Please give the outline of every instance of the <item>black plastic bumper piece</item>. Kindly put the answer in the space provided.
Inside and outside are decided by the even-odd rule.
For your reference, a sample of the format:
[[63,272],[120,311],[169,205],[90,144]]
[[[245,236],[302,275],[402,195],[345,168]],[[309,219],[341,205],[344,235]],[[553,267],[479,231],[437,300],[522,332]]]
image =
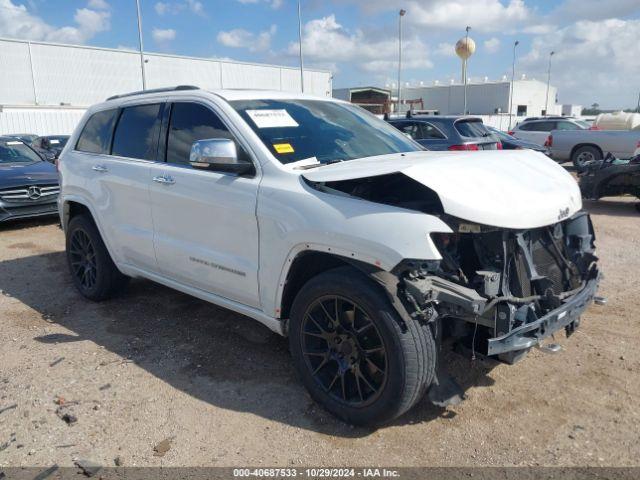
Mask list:
[[598,288],[600,274],[589,280],[582,290],[569,299],[561,306],[538,319],[514,329],[504,336],[489,339],[487,355],[494,355],[526,349],[536,345],[541,340],[570,325],[577,320],[584,311],[592,302]]

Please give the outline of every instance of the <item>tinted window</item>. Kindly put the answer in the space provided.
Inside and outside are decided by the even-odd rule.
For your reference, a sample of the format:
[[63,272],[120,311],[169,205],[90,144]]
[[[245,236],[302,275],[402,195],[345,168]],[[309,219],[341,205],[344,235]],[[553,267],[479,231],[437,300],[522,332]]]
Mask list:
[[91,116],[87,122],[81,134],[76,146],[77,150],[91,153],[108,154],[111,140],[111,136],[118,111],[117,109],[98,112]]
[[521,125],[519,129],[522,130],[528,131],[549,132],[555,129],[556,125],[556,122],[546,121],[542,121],[538,122],[534,122],[528,123]]
[[276,158],[286,164],[315,157],[320,163],[421,150],[420,146],[405,136],[392,126],[361,108],[353,105],[330,101],[301,99],[281,100],[262,99],[235,101],[230,102]]
[[[189,164],[189,157],[192,144],[198,140],[217,138],[234,138],[216,114],[205,106],[194,103],[174,103],[172,107],[167,145],[166,161],[170,163]],[[239,148],[239,157],[243,156]]]
[[419,124],[412,122],[395,122],[391,124],[404,134],[408,136],[413,139],[421,139]]
[[455,122],[454,126],[461,136],[474,138],[475,137],[486,137],[489,133],[484,125],[481,120],[463,120]]
[[159,115],[161,104],[150,104],[124,108],[120,117],[114,135],[112,154],[125,157],[149,160],[155,160],[157,151],[158,138],[160,127]]
[[572,122],[563,121],[559,121],[558,123],[557,121],[557,129],[560,130],[580,130],[584,129],[583,127]]

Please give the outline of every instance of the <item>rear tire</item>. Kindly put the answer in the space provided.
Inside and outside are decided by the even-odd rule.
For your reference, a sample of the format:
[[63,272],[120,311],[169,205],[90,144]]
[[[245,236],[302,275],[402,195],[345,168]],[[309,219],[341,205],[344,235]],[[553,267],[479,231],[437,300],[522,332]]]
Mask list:
[[574,165],[579,171],[583,171],[586,167],[587,163],[594,161],[601,160],[603,157],[602,152],[598,148],[591,146],[582,146],[575,150],[572,156],[572,161]]
[[294,364],[305,386],[314,400],[337,417],[351,424],[371,426],[387,422],[403,414],[419,401],[435,376],[437,349],[431,328],[414,320],[404,323],[390,303],[384,291],[366,276],[351,267],[341,267],[318,275],[305,284],[297,295],[292,306],[289,333],[289,342]]
[[126,286],[128,278],[118,270],[111,258],[95,224],[90,216],[83,214],[72,218],[66,231],[66,250],[68,266],[75,286],[82,295],[93,301],[101,301],[109,298]]

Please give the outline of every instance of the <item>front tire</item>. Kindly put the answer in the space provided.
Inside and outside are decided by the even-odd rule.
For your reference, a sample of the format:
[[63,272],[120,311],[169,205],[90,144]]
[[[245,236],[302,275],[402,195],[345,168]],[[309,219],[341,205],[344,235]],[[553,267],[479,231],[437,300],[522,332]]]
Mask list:
[[66,250],[68,266],[75,286],[82,295],[93,301],[101,301],[111,297],[126,285],[128,278],[119,271],[113,262],[96,226],[91,217],[84,215],[77,215],[70,220],[66,233]]
[[292,307],[289,332],[289,341],[294,364],[305,386],[314,400],[337,417],[351,424],[372,426],[387,422],[403,414],[419,401],[435,376],[436,360],[436,344],[430,327],[415,320],[403,322],[380,287],[360,272],[350,267],[341,267],[321,274],[306,283],[296,297]]

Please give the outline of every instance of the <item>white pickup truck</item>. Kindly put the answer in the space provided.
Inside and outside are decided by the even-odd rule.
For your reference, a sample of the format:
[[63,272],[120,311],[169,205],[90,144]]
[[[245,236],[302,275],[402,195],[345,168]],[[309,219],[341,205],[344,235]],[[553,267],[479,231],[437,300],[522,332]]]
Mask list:
[[149,279],[255,319],[288,338],[294,364],[311,396],[333,414],[353,424],[376,424],[393,419],[415,405],[426,391],[433,402],[447,402],[451,388],[438,357],[446,337],[466,344],[469,349],[512,362],[547,337],[564,329],[568,335],[578,327],[580,316],[594,298],[599,279],[593,229],[574,178],[543,154],[527,151],[430,152],[369,112],[342,101],[282,92],[221,90],[210,93],[191,86],[117,96],[88,110],[59,158],[61,189],[59,205],[71,278],[82,296],[103,302],[124,287],[129,277]]
[[550,134],[545,145],[549,148],[551,156],[554,160],[563,162],[571,160],[578,170],[582,171],[589,162],[601,160],[608,152],[621,159],[627,159],[633,156],[635,151],[640,147],[640,130],[630,130],[626,131],[614,130],[554,130]]

